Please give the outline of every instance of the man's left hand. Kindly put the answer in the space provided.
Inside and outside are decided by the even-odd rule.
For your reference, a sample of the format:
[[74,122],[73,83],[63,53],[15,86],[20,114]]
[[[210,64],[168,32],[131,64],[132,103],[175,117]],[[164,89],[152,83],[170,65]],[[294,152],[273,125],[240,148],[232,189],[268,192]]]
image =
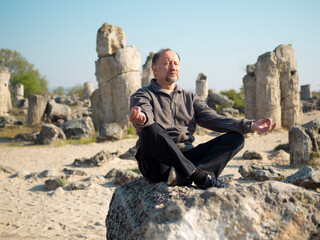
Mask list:
[[276,123],[272,123],[272,122],[271,118],[265,118],[267,119],[262,119],[257,121],[252,124],[252,130],[255,131],[262,133],[265,133],[274,129],[275,129],[276,125]]

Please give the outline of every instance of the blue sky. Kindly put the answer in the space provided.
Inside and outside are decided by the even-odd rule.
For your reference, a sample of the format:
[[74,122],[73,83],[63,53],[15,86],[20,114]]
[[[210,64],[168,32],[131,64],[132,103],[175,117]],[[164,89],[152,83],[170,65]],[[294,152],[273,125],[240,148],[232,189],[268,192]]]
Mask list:
[[291,44],[295,50],[297,60],[300,85],[311,84],[312,90],[320,91],[320,0],[271,0],[267,1],[255,0],[227,0],[223,1],[207,0],[192,1],[184,0],[141,1],[137,0],[20,0],[0,0],[1,11],[0,18],[0,48],[8,48],[18,51],[46,77],[51,88],[59,86],[70,87],[90,80],[97,86],[95,75],[95,63],[97,59],[96,46],[96,37],[97,31],[104,22],[121,27],[127,35],[127,45],[135,45],[141,54],[143,65],[150,51],[154,52],[165,47],[169,47],[178,52],[181,58],[181,73],[179,85],[187,89],[195,89],[195,81],[200,71],[208,77],[209,87],[218,90],[237,89],[241,87],[246,65],[255,63],[259,55],[274,50],[279,44]]

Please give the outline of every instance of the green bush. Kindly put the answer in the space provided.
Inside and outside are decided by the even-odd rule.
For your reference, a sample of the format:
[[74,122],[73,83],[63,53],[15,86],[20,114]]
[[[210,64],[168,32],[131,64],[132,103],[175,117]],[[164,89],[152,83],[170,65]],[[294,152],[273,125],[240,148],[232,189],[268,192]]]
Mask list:
[[234,105],[233,108],[238,109],[240,113],[244,113],[244,109],[245,105],[244,96],[243,87],[242,89],[241,87],[240,92],[237,92],[233,89],[225,91],[223,91],[219,92],[223,95],[227,96],[230,100],[234,101]]

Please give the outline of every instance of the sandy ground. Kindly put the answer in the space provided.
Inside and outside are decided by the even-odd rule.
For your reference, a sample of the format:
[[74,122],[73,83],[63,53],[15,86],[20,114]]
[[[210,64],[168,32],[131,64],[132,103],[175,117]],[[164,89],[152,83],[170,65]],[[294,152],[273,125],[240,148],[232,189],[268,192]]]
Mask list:
[[[136,138],[111,142],[95,143],[87,145],[67,145],[59,147],[47,146],[29,146],[17,147],[0,144],[0,166],[8,167],[19,173],[16,177],[11,173],[0,171],[0,239],[106,239],[105,219],[107,214],[110,201],[114,190],[118,185],[112,180],[105,179],[98,181],[94,187],[88,190],[81,190],[71,191],[59,189],[54,191],[47,191],[44,185],[45,178],[32,178],[25,180],[24,175],[34,172],[38,173],[53,168],[58,172],[65,168],[73,168],[72,163],[76,158],[91,157],[102,150],[123,153],[135,144]],[[284,130],[277,130],[264,135],[255,134],[246,138],[246,146],[229,163],[221,175],[233,174],[236,180],[240,177],[238,170],[239,166],[253,160],[243,160],[241,157],[245,150],[263,152],[266,156],[279,144],[288,143],[288,132]],[[102,167],[84,168],[77,168],[86,172],[88,176],[96,174],[106,175],[112,168],[130,169],[137,167],[136,162],[132,160],[124,160],[116,158]],[[304,123],[316,118],[320,119],[320,112],[312,112],[304,116]],[[212,139],[212,134],[196,135],[196,144]],[[298,169],[293,169],[285,165],[275,167],[283,170],[286,176],[293,173]],[[272,161],[266,158],[262,160],[253,161],[267,165],[275,165]]]

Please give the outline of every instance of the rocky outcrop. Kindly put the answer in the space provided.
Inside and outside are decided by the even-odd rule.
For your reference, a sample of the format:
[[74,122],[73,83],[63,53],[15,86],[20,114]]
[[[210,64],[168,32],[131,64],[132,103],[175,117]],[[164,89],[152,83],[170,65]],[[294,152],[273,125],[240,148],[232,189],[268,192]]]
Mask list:
[[266,166],[258,165],[252,163],[250,164],[241,165],[238,170],[241,175],[243,180],[255,180],[259,181],[276,180],[280,180],[284,179],[284,175],[275,168],[270,166]]
[[[290,165],[294,167],[303,165],[308,164],[308,163],[311,159],[311,154],[313,147],[317,149],[317,135],[313,135],[312,133],[314,133],[312,129],[317,124],[312,124],[312,122],[308,122],[310,123],[304,125],[309,127],[307,131],[305,127],[298,125],[297,125],[290,129],[289,134],[289,138],[290,160]],[[310,135],[314,137],[310,139]]]
[[312,168],[313,167],[307,166],[299,170],[294,174],[290,176],[285,179],[285,182],[295,184],[293,185],[301,186],[305,188],[310,188],[315,189],[320,188],[320,171],[317,171]]
[[71,120],[71,108],[64,104],[56,103],[55,100],[51,99],[52,100],[48,100],[47,105],[45,112],[47,116],[48,120],[49,120],[52,122],[56,122],[60,119],[64,119],[62,120],[67,121]]
[[46,124],[44,125],[43,125],[41,130],[39,134],[37,135],[36,142],[38,144],[50,144],[54,142],[59,139],[62,140],[66,140],[66,137],[62,129],[52,124]]
[[115,123],[111,123],[109,124],[104,124],[100,126],[99,131],[99,140],[118,140],[122,139],[123,135],[123,130],[119,124]]
[[250,65],[247,68],[247,75],[243,78],[246,105],[245,110],[246,118],[253,119],[261,119],[269,117],[279,124],[277,125],[288,129],[292,128],[296,123],[301,124],[302,118],[302,114],[299,91],[299,83],[296,60],[293,48],[289,45],[280,45],[272,52],[268,52],[260,56],[259,57],[257,62],[254,66]]
[[234,186],[227,189],[219,189],[213,188],[205,191],[186,187],[169,187],[164,183],[151,183],[142,178],[117,188],[113,195],[106,220],[107,239],[182,239],[260,239],[264,240],[275,239],[318,239],[320,235],[319,223],[320,219],[320,213],[319,208],[320,194],[289,184],[272,181]]
[[47,103],[47,99],[45,97],[38,95],[29,95],[28,100],[29,105],[28,110],[27,124],[30,125],[38,124],[42,122],[44,119],[44,115]]
[[94,127],[92,121],[90,117],[85,117],[81,118],[77,118],[67,122],[63,124],[63,130],[68,140],[69,139],[78,139],[82,138],[91,137],[95,132]]
[[121,28],[106,23],[98,30],[97,43],[97,49],[99,58],[96,62],[96,75],[99,88],[93,93],[91,98],[92,102],[92,117],[96,130],[101,124],[117,122],[123,127],[126,127],[129,123],[129,115],[130,97],[137,89],[141,87],[141,80],[139,71],[141,63],[141,57],[136,47],[132,46],[125,47],[125,36]]
[[219,105],[231,107],[233,106],[234,102],[231,100],[226,96],[219,93],[215,90],[213,89],[209,89],[208,94],[207,100],[208,106],[214,109],[216,109],[216,105]]
[[[10,109],[11,100],[9,92],[9,85],[10,73],[8,70],[8,68],[5,68],[0,66],[0,116],[5,116],[8,112]],[[10,103],[9,105],[9,101],[10,99]]]
[[207,76],[202,73],[199,73],[196,82],[196,93],[203,101],[207,101],[208,93],[208,85]]
[[142,67],[142,80],[141,78],[142,87],[145,87],[149,85],[152,78],[153,80],[154,76],[152,69],[152,60],[154,53],[152,52],[150,52],[148,57],[147,58],[145,63]]

